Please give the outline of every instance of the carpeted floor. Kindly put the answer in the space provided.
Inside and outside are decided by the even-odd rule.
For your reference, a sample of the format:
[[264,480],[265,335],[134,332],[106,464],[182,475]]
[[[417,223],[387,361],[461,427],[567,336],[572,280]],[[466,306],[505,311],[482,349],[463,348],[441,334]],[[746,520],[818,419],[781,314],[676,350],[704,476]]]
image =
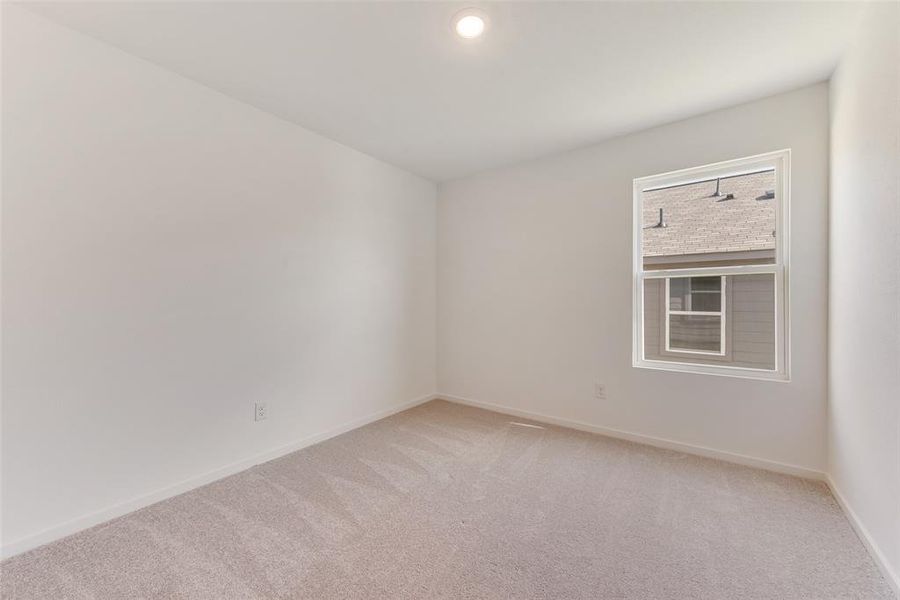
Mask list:
[[436,400],[12,559],[0,565],[2,599],[125,598],[196,599],[340,598],[379,599],[425,598],[694,599],[892,599],[892,594],[824,484],[545,425]]

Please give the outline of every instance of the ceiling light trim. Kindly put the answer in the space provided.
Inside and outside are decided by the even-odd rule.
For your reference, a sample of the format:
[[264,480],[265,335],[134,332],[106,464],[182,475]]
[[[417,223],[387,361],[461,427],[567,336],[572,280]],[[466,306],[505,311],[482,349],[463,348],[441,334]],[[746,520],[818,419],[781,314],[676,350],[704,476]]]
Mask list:
[[478,8],[474,7],[470,7],[456,12],[451,20],[451,29],[457,37],[466,42],[473,42],[481,39],[488,30],[490,22],[485,12]]

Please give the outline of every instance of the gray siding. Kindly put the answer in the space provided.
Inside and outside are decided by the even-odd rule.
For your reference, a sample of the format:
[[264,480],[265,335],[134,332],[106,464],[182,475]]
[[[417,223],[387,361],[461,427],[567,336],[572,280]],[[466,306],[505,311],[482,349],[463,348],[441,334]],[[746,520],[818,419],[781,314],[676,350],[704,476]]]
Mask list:
[[774,276],[767,274],[731,276],[726,278],[726,352],[724,356],[709,356],[665,351],[665,280],[645,280],[644,291],[644,332],[645,358],[650,360],[736,366],[765,369],[776,369],[775,303]]
[[769,369],[774,369],[776,360],[775,317],[775,299],[774,276],[761,274],[729,277],[728,284],[732,291],[732,317],[733,363],[737,365]]
[[660,349],[664,347],[661,332],[664,328],[663,315],[664,306],[662,297],[665,289],[664,280],[658,279],[649,279],[644,281],[644,341],[645,359],[660,359]]

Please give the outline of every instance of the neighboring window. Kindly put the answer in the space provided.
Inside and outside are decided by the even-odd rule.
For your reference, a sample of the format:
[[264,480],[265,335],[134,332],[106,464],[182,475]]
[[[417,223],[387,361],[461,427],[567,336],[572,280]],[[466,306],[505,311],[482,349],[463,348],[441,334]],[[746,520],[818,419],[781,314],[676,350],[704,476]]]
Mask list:
[[725,284],[725,277],[694,277],[666,278],[667,295],[666,348],[670,352],[674,351],[720,355],[725,355],[725,319],[723,295]]
[[635,221],[634,286],[634,366],[784,380],[789,379],[788,292],[788,255],[789,150],[639,179],[634,182]]

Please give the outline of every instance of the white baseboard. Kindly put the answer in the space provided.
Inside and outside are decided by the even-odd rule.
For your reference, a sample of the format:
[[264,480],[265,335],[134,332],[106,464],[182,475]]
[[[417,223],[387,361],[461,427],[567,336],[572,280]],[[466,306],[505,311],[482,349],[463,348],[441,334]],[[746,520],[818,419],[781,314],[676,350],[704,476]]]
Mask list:
[[826,478],[826,482],[839,505],[842,509],[855,532],[872,557],[885,579],[891,587],[896,597],[900,600],[900,574],[894,571],[892,567],[859,518],[833,480],[829,474]]
[[205,473],[173,485],[79,517],[3,545],[0,549],[0,557],[7,558],[78,532],[199,487],[328,439],[437,398],[438,394],[430,394],[343,424],[325,432],[306,437],[291,443]]
[[729,462],[795,476],[822,481],[826,479],[826,473],[805,467],[744,455],[662,438],[620,430],[513,408],[497,404],[446,394],[438,394],[437,397],[452,402],[477,407],[518,417],[630,441],[648,445],[721,460]]

